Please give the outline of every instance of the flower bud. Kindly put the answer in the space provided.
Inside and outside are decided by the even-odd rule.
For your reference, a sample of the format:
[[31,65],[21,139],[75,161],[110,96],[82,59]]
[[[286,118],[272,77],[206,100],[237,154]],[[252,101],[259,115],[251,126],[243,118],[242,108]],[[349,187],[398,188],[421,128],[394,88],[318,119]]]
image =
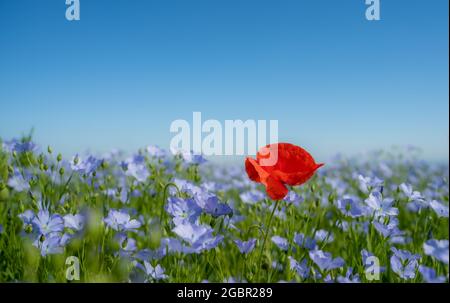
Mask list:
[[108,168],[108,164],[104,159],[101,164],[101,168],[104,169]]
[[44,158],[43,154],[40,154],[38,158],[38,164],[43,164],[44,160]]
[[47,150],[49,154],[52,154],[52,150],[50,146],[48,146]]
[[62,159],[62,156],[60,152],[57,156],[57,160],[59,163]]
[[25,226],[25,232],[29,234],[30,233],[31,233],[33,229],[31,224],[29,224]]
[[59,170],[59,173],[61,176],[64,175],[65,171],[63,167],[62,166]]
[[127,246],[128,242],[128,238],[125,238],[124,242],[123,240],[121,247],[122,245],[122,249],[125,249]]

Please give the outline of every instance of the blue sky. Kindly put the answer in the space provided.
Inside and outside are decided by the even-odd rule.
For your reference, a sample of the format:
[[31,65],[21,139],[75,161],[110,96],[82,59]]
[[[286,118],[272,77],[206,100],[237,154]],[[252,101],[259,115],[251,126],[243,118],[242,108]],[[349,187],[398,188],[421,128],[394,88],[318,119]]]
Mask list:
[[394,0],[381,0],[381,21],[373,22],[366,21],[364,0],[281,0],[135,0],[81,0],[81,21],[70,22],[65,19],[65,0],[0,0],[0,137],[7,139],[19,136],[34,127],[36,141],[45,147],[49,143],[55,150],[70,154],[88,149],[103,152],[116,147],[130,151],[152,143],[167,147],[173,135],[169,131],[170,123],[176,119],[192,120],[192,111],[201,111],[205,119],[278,119],[280,140],[303,145],[320,160],[338,152],[350,154],[377,148],[411,144],[421,147],[425,158],[448,161],[449,130],[448,101],[448,1]]

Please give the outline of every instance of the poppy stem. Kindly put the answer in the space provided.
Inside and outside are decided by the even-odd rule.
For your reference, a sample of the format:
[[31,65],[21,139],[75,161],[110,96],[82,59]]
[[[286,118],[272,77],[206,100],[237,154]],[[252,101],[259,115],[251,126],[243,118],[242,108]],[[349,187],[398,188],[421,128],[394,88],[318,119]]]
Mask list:
[[279,201],[280,200],[276,200],[273,209],[269,218],[268,225],[267,223],[266,229],[264,235],[263,241],[260,252],[259,256],[258,265],[255,277],[259,278],[259,275],[260,269],[262,265],[262,257],[267,240],[273,217],[278,205]]

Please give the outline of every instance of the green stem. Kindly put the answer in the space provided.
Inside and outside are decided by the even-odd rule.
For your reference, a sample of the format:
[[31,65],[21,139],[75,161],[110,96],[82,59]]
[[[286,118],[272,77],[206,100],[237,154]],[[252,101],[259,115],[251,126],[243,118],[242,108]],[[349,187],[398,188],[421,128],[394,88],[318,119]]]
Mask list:
[[267,240],[272,221],[275,211],[277,208],[279,201],[275,201],[275,203],[272,211],[270,215],[269,219],[264,235],[263,241],[260,252],[259,257],[258,264],[257,262],[258,266],[255,277],[259,278],[259,274],[262,263],[262,257]]
[[164,206],[166,202],[167,196],[167,192],[171,185],[175,187],[177,191],[177,195],[180,196],[180,191],[178,187],[175,183],[168,183],[164,186],[163,195],[163,199],[161,204],[160,215],[159,222],[160,220],[160,225],[162,225],[162,221],[164,212]]

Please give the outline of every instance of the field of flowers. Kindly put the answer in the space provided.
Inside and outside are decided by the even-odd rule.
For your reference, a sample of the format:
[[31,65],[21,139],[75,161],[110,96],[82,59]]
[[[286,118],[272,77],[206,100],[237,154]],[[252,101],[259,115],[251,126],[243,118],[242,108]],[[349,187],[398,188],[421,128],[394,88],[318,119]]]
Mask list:
[[[269,199],[263,186],[250,180],[243,164],[229,165],[208,162],[200,156],[184,153],[175,156],[155,146],[150,146],[130,156],[115,151],[100,157],[92,155],[78,155],[68,160],[50,149],[40,149],[28,138],[1,142],[0,155],[0,282],[67,282],[67,260],[79,259],[79,281],[84,282],[390,282],[448,282],[449,269],[448,166],[420,161],[419,152],[411,148],[376,152],[353,158],[336,157],[325,163],[307,183],[291,188],[284,199],[276,202]],[[376,272],[379,260],[379,278]]]

